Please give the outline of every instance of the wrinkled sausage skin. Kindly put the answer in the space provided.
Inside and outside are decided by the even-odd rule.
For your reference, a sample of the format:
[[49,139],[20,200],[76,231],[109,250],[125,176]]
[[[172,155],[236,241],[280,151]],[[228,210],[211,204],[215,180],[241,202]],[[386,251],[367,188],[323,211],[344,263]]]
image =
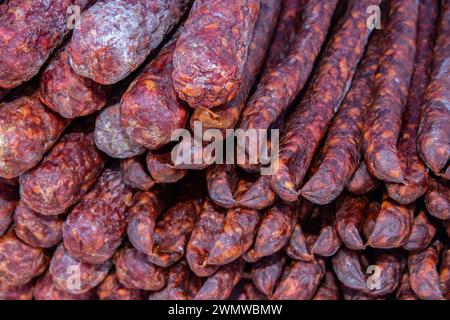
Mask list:
[[133,194],[130,188],[125,185],[121,180],[119,171],[106,169],[96,184],[84,198],[74,208],[68,216],[63,226],[63,236],[64,244],[70,254],[75,258],[87,263],[97,264],[101,264],[110,259],[118,248],[126,231],[128,215],[127,212],[128,208],[131,204]]
[[79,133],[74,132],[67,134],[59,141],[55,145],[39,164],[31,170],[20,176],[20,192],[22,201],[30,208],[44,215],[55,215],[64,213],[73,205],[77,203],[84,196],[97,180],[104,168],[105,158],[96,148],[91,134]]
[[[194,108],[202,106],[209,108],[223,104],[233,99],[239,91],[242,81],[244,66],[247,59],[249,47],[260,6],[257,0],[212,1],[204,0],[194,1],[188,18],[178,40],[173,60],[174,66],[173,77],[173,84],[180,98],[188,102],[190,106]],[[216,68],[211,68],[212,64]]]
[[79,22],[79,28],[75,29],[68,48],[71,65],[75,72],[82,76],[90,78],[101,84],[113,84],[123,79],[140,65],[147,57],[162,41],[179,20],[188,7],[190,0],[163,0],[141,1],[119,0],[99,0],[82,15]]
[[4,183],[0,182],[0,237],[6,232],[13,220],[13,216],[14,210],[17,205],[19,201],[18,192],[15,188]]

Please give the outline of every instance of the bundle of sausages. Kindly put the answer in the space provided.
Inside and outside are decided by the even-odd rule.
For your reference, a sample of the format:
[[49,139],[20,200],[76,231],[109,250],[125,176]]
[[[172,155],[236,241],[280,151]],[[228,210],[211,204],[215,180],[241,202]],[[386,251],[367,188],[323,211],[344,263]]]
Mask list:
[[[383,300],[450,299],[450,0],[78,0],[6,0],[0,3],[0,299],[75,300],[186,300],[225,299],[248,300]],[[218,163],[197,155],[211,153],[210,145],[184,137],[180,145],[194,144],[183,157],[198,159],[189,165],[174,157],[173,135],[178,129],[201,134],[212,128],[228,144],[230,129],[269,131],[279,129],[279,147],[270,142],[268,148],[275,151],[273,173],[261,174],[267,165],[258,149],[253,162]],[[240,147],[232,139],[232,151],[250,158],[256,150],[250,143]]]

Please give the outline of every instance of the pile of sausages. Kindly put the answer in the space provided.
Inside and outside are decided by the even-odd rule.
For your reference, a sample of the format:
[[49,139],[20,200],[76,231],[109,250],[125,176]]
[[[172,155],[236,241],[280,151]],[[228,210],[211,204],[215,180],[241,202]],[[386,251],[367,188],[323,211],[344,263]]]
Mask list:
[[[62,0],[3,0],[0,5],[0,299],[206,299],[381,300],[450,299],[450,0]],[[205,129],[280,130],[280,143],[273,174],[262,175],[263,162],[259,153],[255,163],[212,164],[204,159],[188,164],[173,160],[171,135],[178,129],[194,130],[199,121]],[[189,156],[208,149],[202,143]],[[249,156],[253,149],[248,145],[239,151]],[[378,27],[367,23],[379,19]]]

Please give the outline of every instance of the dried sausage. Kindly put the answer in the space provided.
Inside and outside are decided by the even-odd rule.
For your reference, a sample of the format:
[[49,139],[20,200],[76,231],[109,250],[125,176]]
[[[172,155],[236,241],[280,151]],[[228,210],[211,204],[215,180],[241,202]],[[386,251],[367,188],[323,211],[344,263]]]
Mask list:
[[259,12],[259,1],[255,0],[223,1],[216,1],[200,0],[195,1],[177,43],[173,59],[174,66],[173,77],[173,83],[179,97],[188,102],[190,106],[194,108],[202,106],[209,108],[223,104],[234,98],[238,92],[242,83],[243,73],[254,28]]
[[215,265],[222,265],[230,263],[238,258],[252,246],[258,225],[261,219],[261,214],[256,210],[238,207],[228,210],[222,231],[218,235],[210,251],[208,259],[208,264]]
[[381,205],[380,204],[380,203],[376,201],[373,201],[369,203],[369,204],[366,211],[366,215],[363,223],[362,230],[363,235],[366,240],[369,239],[369,238],[373,231],[376,223],[377,218],[379,214]]
[[20,201],[14,213],[14,231],[17,237],[25,243],[31,246],[35,247],[50,248],[60,243],[62,239],[62,227],[64,220],[64,216],[47,216],[39,214],[26,206],[23,201]]
[[276,193],[271,189],[270,184],[270,176],[266,175],[261,175],[251,186],[236,199],[238,205],[241,206],[253,209],[261,210],[271,206],[275,203],[276,199]]
[[234,188],[236,185],[238,177],[235,169],[235,165],[215,165],[208,167],[206,173],[207,185],[210,198],[217,204],[225,208],[233,208],[236,204],[236,200],[234,199],[233,192]]
[[[370,0],[362,1],[349,1],[346,12],[340,21],[335,35],[331,39],[327,46],[317,71],[309,88],[300,103],[288,118],[280,143],[279,154],[275,172],[271,177],[271,185],[275,192],[284,200],[290,202],[297,200],[298,196],[297,189],[302,185],[304,177],[328,125],[347,92],[359,61],[363,55],[363,50],[368,40],[371,30],[367,28],[365,15],[368,6],[375,3]],[[323,1],[319,4],[323,7]]]
[[127,158],[142,154],[147,150],[142,146],[137,144],[133,141],[130,138],[122,128],[120,122],[120,116],[119,103],[105,108],[99,115],[96,121],[94,135],[96,146],[111,157],[120,159]]
[[[338,1],[335,0],[323,2],[323,1],[314,0],[312,1],[297,1],[301,4],[300,16],[301,24],[290,44],[290,47],[286,55],[274,68],[266,70],[258,84],[256,91],[249,100],[241,118],[241,122],[239,127],[245,130],[250,129],[269,129],[276,120],[287,108],[302,89],[312,70],[314,62],[319,54],[322,45],[325,40],[334,10]],[[253,151],[248,148],[242,147],[248,153]]]
[[319,208],[319,214],[318,218],[320,219],[321,226],[319,234],[312,247],[311,248],[311,252],[316,255],[327,257],[333,256],[339,249],[342,243],[337,231],[336,224],[336,218],[335,213],[334,206],[328,205]]
[[368,287],[366,281],[365,276],[362,270],[360,259],[360,254],[356,251],[352,251],[344,247],[338,251],[338,252],[332,259],[332,265],[335,273],[340,282],[348,288],[364,292],[368,290]]
[[448,165],[450,158],[450,135],[448,134],[450,119],[450,109],[449,105],[450,95],[449,59],[450,59],[450,22],[448,18],[450,11],[450,3],[447,1],[441,1],[441,15],[436,42],[434,49],[433,69],[430,80],[423,99],[422,111],[417,142],[418,151],[422,159],[427,165],[436,175],[440,175],[443,170],[442,174],[449,181],[450,177]]
[[68,216],[63,226],[63,236],[64,244],[70,254],[75,258],[87,263],[97,264],[101,264],[110,259],[118,248],[126,231],[127,223],[127,210],[131,203],[133,195],[131,189],[121,182],[120,172],[110,169],[106,169],[101,176],[97,183],[75,207]]
[[416,300],[418,299],[415,294],[411,287],[410,282],[410,278],[408,272],[405,272],[402,276],[400,280],[400,283],[397,289],[396,294],[396,299],[399,300]]
[[45,105],[65,118],[74,118],[88,115],[103,108],[107,102],[107,88],[89,79],[76,74],[71,67],[69,61],[69,55],[67,50],[62,50],[56,54],[41,76],[39,92],[40,98]]
[[145,295],[142,290],[133,289],[129,289],[123,286],[118,280],[118,278],[115,272],[111,272],[99,285],[96,289],[96,294],[100,300],[143,300]]
[[401,126],[402,115],[408,96],[408,91],[413,70],[416,40],[419,0],[406,1],[394,0],[388,3],[389,19],[384,35],[384,47],[379,62],[379,66],[374,81],[374,91],[372,101],[368,108],[363,130],[363,153],[367,167],[370,173],[380,180],[389,182],[404,183],[405,181],[398,157],[397,143]]
[[403,246],[404,249],[411,251],[421,251],[426,249],[431,243],[437,231],[437,229],[435,225],[428,216],[425,211],[421,210],[414,219],[414,220],[410,236],[406,242]]
[[127,231],[128,239],[137,250],[145,254],[149,255],[153,252],[154,238],[153,240],[155,226],[157,219],[162,211],[166,208],[168,200],[167,197],[166,190],[162,189],[156,189],[158,190],[143,192],[138,192],[134,197],[133,202],[128,212],[128,218]]
[[0,182],[0,237],[6,232],[13,220],[13,216],[14,210],[18,203],[19,198],[17,190],[13,187],[12,187]]
[[368,172],[364,160],[362,160],[358,168],[354,174],[346,184],[346,189],[351,192],[355,194],[360,195],[365,194],[375,189],[379,186],[380,182]]
[[273,300],[309,300],[313,298],[325,274],[325,264],[323,260],[318,259],[310,262],[300,261],[292,261],[290,265],[286,267],[282,276],[271,298]]
[[336,215],[336,229],[340,238],[347,248],[354,250],[363,250],[365,247],[360,231],[365,217],[365,212],[368,205],[368,199],[363,196],[355,196],[347,195],[338,201]]
[[134,157],[121,160],[121,176],[124,183],[133,188],[138,189],[143,191],[147,191],[151,189],[156,183],[149,174],[146,169],[143,159],[138,156]]
[[44,107],[37,96],[33,95],[19,98],[11,102],[5,103],[0,105],[0,139],[1,143],[0,152],[0,176],[8,179],[16,177],[38,164],[44,155],[52,146],[57,140],[69,123],[69,120],[66,120]]
[[228,298],[231,294],[233,290],[236,285],[240,280],[242,276],[245,263],[242,259],[238,259],[230,263],[222,266],[212,275],[208,277],[200,289],[195,296],[193,300],[224,300]]
[[440,271],[439,276],[441,289],[444,296],[446,300],[449,300],[450,296],[450,249],[447,247],[444,251],[442,255],[442,259],[440,267]]
[[55,215],[64,213],[73,205],[77,203],[88,191],[96,181],[104,168],[105,158],[96,148],[91,134],[73,132],[66,135],[59,141],[55,145],[39,164],[31,170],[20,176],[20,192],[22,201],[31,209],[45,215]]
[[428,84],[433,54],[433,44],[435,37],[435,25],[437,21],[438,13],[438,1],[419,1],[419,17],[417,27],[417,33],[415,63],[414,70],[412,75],[408,98],[405,111],[403,117],[403,128],[398,141],[398,157],[401,169],[405,180],[405,184],[387,183],[386,188],[390,197],[402,204],[412,203],[426,192],[427,186],[428,175],[426,171],[426,167],[420,158],[416,146],[416,141],[423,95],[427,84]]
[[23,285],[17,286],[10,286],[0,282],[0,301],[5,300],[32,300],[33,296],[33,293],[34,281],[30,281],[29,283]]
[[323,281],[313,298],[313,300],[338,300],[339,298],[339,289],[334,275],[333,272],[327,271],[324,276]]
[[173,66],[172,59],[176,44],[175,39],[171,39],[173,40],[161,50],[156,58],[151,61],[134,81],[123,96],[120,105],[120,121],[123,129],[133,142],[152,150],[158,149],[167,144],[171,141],[171,135],[175,130],[184,128],[189,114],[186,106],[178,98],[172,84],[172,77]]
[[102,84],[113,84],[123,79],[140,65],[155,48],[162,42],[164,38],[177,23],[188,7],[190,0],[164,0],[142,1],[116,0],[108,1],[102,0],[97,2],[82,15],[79,22],[79,28],[75,30],[68,48],[71,65],[75,72]]
[[28,283],[30,280],[44,272],[47,266],[48,259],[43,249],[31,247],[18,239],[11,228],[0,238],[0,283],[12,286],[19,286]]
[[34,77],[52,53],[63,41],[66,35],[69,31],[69,21],[67,13],[71,6],[77,6],[82,12],[93,0],[63,0],[55,2],[50,2],[46,0],[11,0],[0,5],[0,88],[13,88]]
[[200,121],[204,128],[211,128],[222,129],[226,136],[226,129],[234,128],[237,124],[253,85],[257,79],[264,61],[265,54],[269,47],[271,38],[274,31],[281,5],[281,1],[273,0],[260,0],[260,5],[259,14],[253,32],[251,42],[249,46],[247,59],[244,66],[242,82],[239,91],[234,99],[223,105],[215,107],[211,109],[207,107],[199,107],[194,110],[190,120],[190,126],[193,130],[196,121]]
[[166,285],[167,278],[167,274],[166,270],[153,264],[148,260],[146,255],[129,246],[125,246],[117,252],[114,258],[114,263],[117,277],[120,283],[129,289],[138,289],[155,291],[160,290]]
[[296,207],[292,205],[284,203],[277,203],[266,211],[263,216],[257,232],[253,247],[250,251],[252,256],[257,259],[262,257],[269,256],[281,250],[289,242],[296,223]]
[[190,200],[180,201],[166,211],[161,217],[156,224],[153,236],[154,244],[152,253],[148,255],[148,260],[156,265],[163,267],[168,267],[178,261],[184,256],[189,238],[200,213],[200,202],[196,199],[194,200]]
[[414,205],[401,205],[390,199],[385,194],[378,214],[374,228],[368,239],[368,245],[374,248],[382,248],[386,249],[402,247],[409,239],[413,224]]
[[276,284],[278,280],[282,275],[284,266],[286,262],[286,258],[282,253],[277,253],[270,256],[264,257],[252,265],[251,276],[254,284],[258,290],[270,298],[275,288]]
[[148,152],[146,158],[146,162],[147,168],[151,176],[156,182],[161,183],[173,183],[178,181],[184,177],[187,173],[187,170],[175,168],[172,162],[171,153],[169,152],[154,153]]
[[318,204],[326,204],[331,202],[336,199],[359,166],[360,156],[361,132],[367,105],[369,104],[371,96],[373,79],[377,69],[380,52],[379,44],[382,37],[382,31],[375,31],[370,40],[367,50],[356,71],[352,84],[329,129],[321,152],[323,158],[317,170],[305,184],[301,190],[301,195],[309,200]]
[[442,243],[437,239],[430,247],[420,252],[410,253],[408,257],[408,268],[410,276],[410,283],[413,290],[418,297],[423,300],[428,300],[443,299],[443,294],[440,287],[439,276],[437,268],[440,254],[442,247]]
[[63,244],[60,244],[54,253],[50,263],[49,271],[52,277],[54,284],[62,291],[73,294],[83,294],[88,292],[100,283],[102,282],[109,272],[112,266],[112,262],[108,260],[102,264],[94,264],[96,265],[81,262],[71,256],[65,248]]
[[439,219],[445,220],[450,219],[450,183],[445,180],[441,180],[437,178],[430,177],[429,184],[429,188],[425,196],[425,203],[427,211],[433,216]]
[[211,275],[218,270],[219,266],[208,264],[208,257],[218,235],[222,231],[225,221],[226,215],[226,211],[213,203],[209,198],[203,204],[202,211],[193,229],[188,243],[186,249],[186,259],[192,271],[199,277],[206,277]]

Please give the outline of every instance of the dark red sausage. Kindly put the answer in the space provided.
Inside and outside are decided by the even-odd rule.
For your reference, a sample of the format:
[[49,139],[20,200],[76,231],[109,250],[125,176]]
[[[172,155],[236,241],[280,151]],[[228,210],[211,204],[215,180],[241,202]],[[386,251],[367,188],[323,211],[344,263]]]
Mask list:
[[439,5],[437,1],[420,1],[419,8],[419,16],[417,30],[415,65],[411,80],[406,108],[403,118],[403,128],[398,141],[398,157],[405,182],[405,184],[389,183],[386,186],[387,192],[390,197],[402,204],[412,203],[426,192],[428,176],[425,165],[420,158],[416,146],[417,130],[418,130],[421,106],[426,85],[428,84],[433,54],[433,47],[436,30],[435,26],[437,21]]
[[336,33],[331,39],[325,51],[311,85],[300,103],[289,117],[280,142],[279,157],[275,172],[271,177],[271,186],[283,200],[290,202],[297,200],[298,196],[297,189],[302,185],[304,177],[311,163],[314,154],[326,132],[327,127],[348,89],[359,61],[364,53],[363,49],[367,42],[371,31],[366,24],[367,7],[375,3],[370,0],[362,1],[349,1],[346,11],[339,23]]
[[380,58],[378,70],[374,82],[374,93],[372,102],[369,107],[363,129],[363,151],[365,162],[370,173],[380,180],[389,182],[404,183],[405,181],[398,157],[397,142],[400,132],[402,116],[407,99],[411,76],[413,71],[414,57],[415,52],[418,14],[418,0],[407,1],[393,0],[388,3],[389,19],[384,38],[383,51]]
[[430,177],[429,182],[429,188],[425,196],[425,203],[427,211],[433,216],[439,219],[446,220],[450,219],[450,182],[438,178]]
[[360,195],[365,194],[375,189],[379,186],[380,182],[368,172],[364,160],[361,160],[359,167],[354,174],[346,184],[346,189],[351,192],[355,194]]
[[0,182],[0,237],[6,232],[13,220],[13,216],[14,210],[19,201],[18,193],[16,189],[12,187]]
[[450,69],[449,61],[450,57],[450,21],[448,17],[450,14],[450,2],[443,0],[441,4],[440,16],[441,15],[436,43],[434,48],[433,69],[431,76],[431,80],[425,92],[417,142],[417,148],[422,159],[433,172],[437,175],[443,174],[446,179],[450,179],[449,169],[448,168],[450,157],[450,136],[449,134],[450,112],[449,102],[450,98],[450,79],[449,75]]

